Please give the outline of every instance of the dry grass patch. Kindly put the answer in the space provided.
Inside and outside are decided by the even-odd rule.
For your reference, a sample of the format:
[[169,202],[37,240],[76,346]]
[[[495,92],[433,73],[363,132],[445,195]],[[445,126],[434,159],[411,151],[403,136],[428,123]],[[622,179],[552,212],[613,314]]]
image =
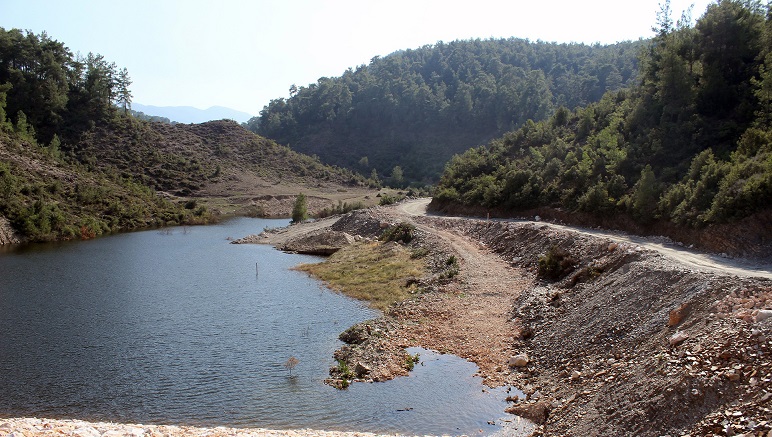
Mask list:
[[332,288],[356,299],[368,301],[372,307],[383,310],[393,303],[407,299],[418,288],[412,280],[424,276],[425,266],[424,260],[411,258],[411,252],[397,243],[385,243],[361,242],[338,251],[322,263],[301,265],[295,268],[306,272],[324,281]]

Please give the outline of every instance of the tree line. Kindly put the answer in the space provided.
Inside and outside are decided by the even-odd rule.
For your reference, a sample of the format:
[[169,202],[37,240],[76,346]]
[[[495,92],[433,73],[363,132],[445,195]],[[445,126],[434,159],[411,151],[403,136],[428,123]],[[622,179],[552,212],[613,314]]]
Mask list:
[[603,216],[625,213],[644,225],[659,220],[694,227],[737,220],[768,209],[772,203],[772,9],[754,0],[723,0],[710,6],[694,25],[688,11],[674,21],[668,0],[657,15],[656,35],[643,53],[638,86],[606,93],[600,101],[571,111],[561,106],[549,120],[528,123],[483,146],[453,157],[446,166],[437,189],[439,200],[513,211],[548,206]]
[[44,32],[38,35],[28,31],[0,28],[0,106],[0,123],[11,123],[16,130],[26,135],[33,136],[39,141],[46,144],[63,136],[68,140],[76,139],[80,133],[99,123],[115,116],[118,111],[126,112],[130,110],[132,95],[130,90],[131,80],[126,68],[118,68],[114,62],[108,62],[102,55],[90,53],[85,56],[75,55],[61,42],[52,39]]
[[247,123],[248,129],[305,153],[318,155],[322,161],[354,169],[375,179],[392,176],[392,182],[434,182],[439,175],[445,162],[454,154],[488,141],[522,125],[527,119],[540,120],[549,117],[560,106],[572,108],[598,101],[606,92],[618,90],[634,83],[638,75],[638,53],[644,42],[626,42],[610,45],[560,44],[511,38],[444,42],[373,58],[369,64],[347,69],[339,78],[324,77],[307,86],[291,85],[288,98],[274,99],[254,118]]

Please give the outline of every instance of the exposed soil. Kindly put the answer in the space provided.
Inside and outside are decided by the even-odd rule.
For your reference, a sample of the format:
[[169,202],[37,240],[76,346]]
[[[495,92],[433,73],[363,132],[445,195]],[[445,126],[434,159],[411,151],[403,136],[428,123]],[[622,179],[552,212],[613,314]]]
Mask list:
[[[353,235],[377,234],[380,223],[411,221],[417,225],[417,238],[409,244],[432,248],[428,261],[434,273],[423,280],[424,293],[394,306],[379,319],[352,327],[340,337],[347,343],[335,356],[344,361],[356,380],[383,380],[406,373],[404,346],[421,346],[462,356],[476,362],[487,385],[520,387],[528,398],[519,400],[508,410],[540,422],[539,435],[738,435],[767,436],[772,430],[772,343],[772,283],[769,270],[738,269],[723,274],[721,264],[707,266],[663,254],[626,238],[615,239],[539,223],[494,221],[420,216],[427,202],[414,201],[399,206],[352,213],[335,222],[334,226]],[[553,247],[569,261],[554,281],[537,277],[538,261]],[[461,262],[458,274],[448,279],[444,261],[452,254]],[[332,381],[342,379],[338,370],[331,369]]]

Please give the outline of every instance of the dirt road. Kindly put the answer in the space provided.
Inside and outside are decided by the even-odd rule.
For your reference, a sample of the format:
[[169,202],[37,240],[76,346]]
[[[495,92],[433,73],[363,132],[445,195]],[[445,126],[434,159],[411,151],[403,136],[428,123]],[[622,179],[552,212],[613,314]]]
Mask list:
[[[580,234],[606,238],[621,243],[631,243],[642,247],[646,249],[655,251],[676,262],[688,268],[703,272],[718,273],[752,278],[752,277],[772,279],[772,265],[768,264],[755,263],[748,260],[732,259],[713,254],[701,253],[678,245],[665,243],[645,237],[633,236],[618,232],[581,228],[546,222],[537,222],[543,225],[567,231],[575,232]],[[426,210],[432,198],[422,198],[406,202],[401,205],[401,210],[409,215],[418,216],[430,215]],[[510,219],[492,219],[492,221],[529,222],[525,220]],[[442,217],[453,219],[466,219],[467,217]]]
[[511,308],[521,292],[532,285],[532,279],[523,275],[521,270],[513,268],[499,256],[467,238],[446,230],[438,229],[425,224],[416,224],[418,229],[438,237],[448,244],[460,259],[459,279],[446,287],[442,293],[430,299],[424,299],[417,305],[409,309],[405,318],[414,322],[407,325],[405,336],[414,342],[428,348],[451,353],[473,361],[478,365],[485,384],[492,386],[499,386],[505,383],[502,367],[508,358],[516,354],[513,338],[518,334],[518,327],[511,319]]

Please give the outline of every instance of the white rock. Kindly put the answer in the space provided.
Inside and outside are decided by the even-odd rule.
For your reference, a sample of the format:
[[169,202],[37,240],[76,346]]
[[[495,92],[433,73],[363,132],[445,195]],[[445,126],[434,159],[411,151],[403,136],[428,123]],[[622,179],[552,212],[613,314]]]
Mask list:
[[538,222],[541,221],[541,217],[538,215],[537,214],[534,218],[534,221]]
[[145,435],[145,429],[134,427],[130,427],[127,431],[127,436],[136,437],[141,437]]
[[581,372],[574,370],[571,375],[571,380],[578,380],[581,376]]
[[759,310],[755,317],[755,321],[758,322],[771,318],[772,318],[772,310],[762,309],[763,310]]
[[687,333],[680,331],[678,331],[670,337],[669,342],[671,346],[674,346],[681,343],[690,337]]
[[523,367],[527,365],[529,361],[528,355],[524,354],[519,354],[509,359],[508,363],[510,367]]
[[72,435],[80,437],[101,437],[101,434],[95,429],[92,427],[88,426],[86,427],[82,427],[77,429],[72,432]]

